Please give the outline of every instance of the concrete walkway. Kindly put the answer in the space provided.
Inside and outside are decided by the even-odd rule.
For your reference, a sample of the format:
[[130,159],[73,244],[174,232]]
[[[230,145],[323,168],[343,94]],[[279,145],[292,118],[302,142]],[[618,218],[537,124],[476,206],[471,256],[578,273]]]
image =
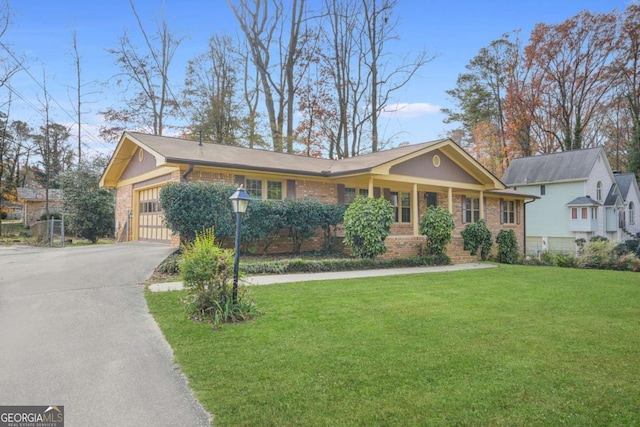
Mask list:
[[[309,273],[274,275],[249,276],[244,278],[243,284],[248,285],[265,285],[306,281],[332,280],[341,279],[375,277],[412,274],[431,273],[477,269],[496,268],[497,265],[486,263],[467,263],[461,264],[443,266],[427,267],[418,267],[368,270]],[[153,292],[158,292],[176,290],[181,290],[183,286],[182,282],[168,282],[149,285],[149,289]]]

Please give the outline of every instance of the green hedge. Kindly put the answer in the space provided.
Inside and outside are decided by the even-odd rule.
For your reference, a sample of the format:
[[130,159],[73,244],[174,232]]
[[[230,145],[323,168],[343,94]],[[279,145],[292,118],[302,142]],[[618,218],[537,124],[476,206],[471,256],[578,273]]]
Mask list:
[[450,264],[450,259],[445,255],[440,255],[436,256],[416,257],[393,259],[379,259],[347,258],[313,260],[300,258],[266,261],[241,262],[240,269],[246,274],[252,275],[261,274],[284,274],[363,270],[430,266]]

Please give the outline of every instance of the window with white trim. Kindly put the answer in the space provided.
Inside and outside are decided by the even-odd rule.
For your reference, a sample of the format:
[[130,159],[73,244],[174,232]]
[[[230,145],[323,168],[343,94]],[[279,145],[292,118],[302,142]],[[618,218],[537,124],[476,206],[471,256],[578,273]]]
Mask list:
[[601,181],[599,181],[597,182],[596,193],[596,200],[598,201],[602,201],[602,195],[603,185]]

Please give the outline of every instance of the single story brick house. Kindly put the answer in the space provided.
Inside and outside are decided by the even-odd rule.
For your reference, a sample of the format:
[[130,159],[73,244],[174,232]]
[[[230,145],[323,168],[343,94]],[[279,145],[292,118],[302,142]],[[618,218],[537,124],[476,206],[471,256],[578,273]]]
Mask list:
[[116,190],[116,234],[120,241],[143,240],[179,245],[179,238],[164,226],[162,208],[159,203],[159,191],[166,183],[184,181],[200,181],[221,182],[242,185],[252,197],[261,199],[312,198],[328,203],[347,204],[358,195],[383,197],[392,202],[395,210],[395,220],[386,243],[389,250],[385,257],[415,256],[426,239],[419,232],[419,222],[428,206],[439,205],[453,213],[455,220],[454,240],[446,250],[454,262],[470,260],[469,255],[463,251],[460,233],[468,222],[484,219],[494,236],[503,228],[515,230],[520,250],[524,252],[525,230],[524,201],[535,200],[536,196],[511,190],[449,138],[338,160],[322,159],[233,146],[207,143],[170,137],[162,137],[133,132],[124,132],[100,181],[99,185]]
[[[35,188],[19,187],[17,190],[18,201],[22,206],[22,221],[25,226],[31,226],[41,219],[41,217],[46,214],[46,190],[41,188]],[[63,197],[62,190],[58,189],[49,189],[48,200],[49,198],[49,214],[56,214],[61,212],[63,207]]]

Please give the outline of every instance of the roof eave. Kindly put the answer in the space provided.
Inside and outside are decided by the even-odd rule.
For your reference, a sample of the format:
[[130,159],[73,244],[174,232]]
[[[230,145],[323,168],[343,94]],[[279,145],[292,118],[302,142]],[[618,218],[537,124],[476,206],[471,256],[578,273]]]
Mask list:
[[332,174],[326,171],[322,172],[304,171],[298,170],[279,168],[261,167],[235,163],[212,162],[208,161],[184,159],[178,158],[168,158],[165,159],[167,164],[180,164],[209,167],[215,167],[229,169],[247,170],[264,172],[279,173],[301,175],[307,176],[326,177],[330,176]]

